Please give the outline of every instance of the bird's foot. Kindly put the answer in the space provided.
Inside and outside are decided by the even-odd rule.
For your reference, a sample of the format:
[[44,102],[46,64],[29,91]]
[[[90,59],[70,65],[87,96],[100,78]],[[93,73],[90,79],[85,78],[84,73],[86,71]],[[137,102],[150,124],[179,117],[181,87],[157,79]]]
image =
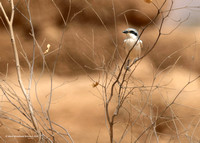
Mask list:
[[130,71],[130,67],[128,65],[126,68],[127,71]]
[[139,59],[139,57],[136,57],[133,62],[134,65]]

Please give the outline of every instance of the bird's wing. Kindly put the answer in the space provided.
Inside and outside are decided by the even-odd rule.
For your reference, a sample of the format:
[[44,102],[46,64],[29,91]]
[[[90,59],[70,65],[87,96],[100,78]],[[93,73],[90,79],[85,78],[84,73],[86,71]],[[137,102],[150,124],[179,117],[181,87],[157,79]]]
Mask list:
[[140,41],[140,47],[143,48],[143,43],[140,39],[139,43]]

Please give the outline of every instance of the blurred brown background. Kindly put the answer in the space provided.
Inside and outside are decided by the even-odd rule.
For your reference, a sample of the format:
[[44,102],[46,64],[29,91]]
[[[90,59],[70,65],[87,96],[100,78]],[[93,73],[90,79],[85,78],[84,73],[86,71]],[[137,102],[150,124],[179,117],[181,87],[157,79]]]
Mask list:
[[[102,61],[109,62],[115,49],[118,48],[117,53],[114,58],[117,63],[121,63],[119,56],[123,58],[125,53],[122,46],[125,35],[121,32],[128,27],[135,28],[140,32],[150,21],[156,14],[156,10],[152,3],[147,3],[144,1],[122,0],[93,0],[83,1],[77,0],[69,1],[55,0],[54,3],[50,0],[44,0],[40,1],[31,1],[30,6],[31,17],[37,41],[44,52],[47,47],[47,43],[51,45],[50,50],[45,57],[49,68],[52,70],[60,44],[62,47],[57,62],[55,80],[55,87],[63,83],[68,82],[54,92],[52,109],[51,112],[53,120],[58,122],[68,129],[76,142],[95,142],[99,134],[99,142],[108,142],[108,134],[105,125],[104,111],[102,101],[95,96],[99,93],[92,86],[92,81],[85,75],[85,71],[96,80],[100,79],[97,71],[92,69],[101,67],[103,65]],[[159,108],[158,112],[163,110],[165,106],[165,95],[171,100],[186,83],[200,73],[200,56],[199,41],[200,35],[199,20],[194,16],[199,12],[185,7],[181,11],[175,10],[170,14],[170,18],[166,19],[164,26],[163,33],[167,33],[176,27],[178,24],[189,16],[187,21],[170,34],[162,36],[152,52],[143,59],[134,76],[140,80],[145,84],[150,84],[155,73],[163,73],[158,78],[157,84],[165,83],[169,84],[169,88],[173,88],[173,90],[164,90],[154,93],[152,98],[155,105]],[[26,62],[22,54],[24,50],[30,61],[32,57],[33,39],[32,40],[30,25],[27,18],[29,18],[25,2],[24,0],[15,1],[16,9],[16,13],[14,23],[14,27],[22,68],[24,79],[28,77],[26,71],[28,67]],[[183,126],[196,126],[198,117],[194,119],[191,115],[197,115],[199,108],[199,83],[194,83],[186,91],[176,103],[183,106],[176,106],[174,110],[179,113],[179,116],[184,117],[182,121]],[[10,82],[17,82],[15,71],[15,62],[8,31],[2,21],[0,23],[0,68],[2,79],[6,73]],[[157,27],[160,23],[162,16],[157,21],[145,30],[141,38],[144,45],[143,53],[153,45],[158,34]],[[44,103],[48,100],[44,97],[49,94],[49,79],[48,74],[44,74],[40,80],[38,92],[41,99]],[[157,131],[166,135],[161,136],[160,141],[168,141],[173,135],[166,124],[158,127]],[[35,79],[42,72],[43,62],[37,47],[36,48]],[[174,8],[200,4],[198,2],[190,3],[176,1]],[[10,10],[9,3],[5,0],[2,3],[8,15],[10,15]],[[12,133],[6,127],[2,127],[1,130],[7,130],[1,136]],[[126,115],[122,112],[119,117],[121,121],[126,120]],[[136,136],[140,134],[139,126],[135,126]],[[168,10],[170,2],[168,1],[164,9]],[[154,3],[160,6],[164,0]],[[180,132],[186,130],[180,124]],[[2,12],[0,12],[1,19],[5,22]],[[195,120],[194,123],[188,122],[191,118]],[[64,25],[63,18],[67,21],[67,26]],[[194,136],[200,132],[197,128]],[[64,30],[63,41],[61,41]],[[120,125],[117,129],[121,129]]]
[[[43,1],[31,1],[30,8],[35,34],[38,42],[41,46],[43,51],[45,51],[47,43],[51,45],[50,54],[46,56],[47,63],[52,68],[57,52],[53,50],[58,50],[64,26],[63,20],[58,10],[56,9],[59,8],[64,19],[67,20],[67,27],[65,31],[57,69],[56,73],[65,75],[74,72],[82,73],[82,72],[78,63],[83,67],[86,65],[92,67],[97,67],[102,61],[103,56],[107,62],[109,60],[115,48],[118,48],[121,55],[124,55],[122,45],[124,36],[121,32],[128,27],[132,27],[137,29],[140,32],[144,26],[150,22],[149,18],[155,17],[157,11],[153,5],[143,1],[137,2],[127,0],[122,2],[117,0],[111,1],[83,1],[75,0],[70,3],[70,1],[54,1],[58,8],[56,8],[52,1],[45,0]],[[197,63],[199,61],[198,56],[199,50],[195,46],[191,46],[198,39],[199,31],[197,27],[193,27],[188,24],[187,27],[180,27],[172,34],[162,36],[156,47],[149,56],[155,66],[160,65],[164,58],[165,58],[177,50],[177,54],[175,54],[164,63],[163,68],[173,64],[179,56],[183,56],[178,63],[189,68],[191,63],[195,63],[194,70],[198,71],[199,67]],[[26,9],[26,5],[24,1],[16,1],[16,14],[14,22],[15,33],[18,40],[18,44],[19,54],[22,50],[21,47],[25,50],[30,60],[31,60],[33,41],[32,41],[30,25],[26,17],[28,18],[28,14]],[[11,69],[14,64],[11,46],[9,36],[2,22],[0,25],[1,30],[2,50],[0,57],[1,72],[5,73],[7,63]],[[177,22],[178,20],[183,21],[189,14],[191,15],[186,23],[193,21],[199,21],[196,19],[194,20],[194,14],[190,14],[192,11],[185,12],[182,10],[171,11],[170,18],[166,19],[165,25],[163,31],[166,33],[174,29],[179,22]],[[160,21],[158,21],[145,31],[141,38],[144,43],[144,49],[152,46],[158,33],[158,29],[156,29]],[[6,0],[2,2],[9,16],[10,14],[9,3]],[[38,53],[36,64],[37,68],[42,66],[42,61]],[[185,7],[182,3],[176,1],[175,6],[178,7]],[[21,57],[21,62],[24,68],[27,65],[23,57]],[[157,5],[161,5],[163,1],[159,1]],[[19,40],[23,45],[19,46]],[[166,5],[166,10],[170,7]],[[180,15],[181,11],[184,16]],[[1,12],[1,17],[4,19]],[[190,46],[190,48],[185,47]],[[90,53],[95,53],[95,55]]]

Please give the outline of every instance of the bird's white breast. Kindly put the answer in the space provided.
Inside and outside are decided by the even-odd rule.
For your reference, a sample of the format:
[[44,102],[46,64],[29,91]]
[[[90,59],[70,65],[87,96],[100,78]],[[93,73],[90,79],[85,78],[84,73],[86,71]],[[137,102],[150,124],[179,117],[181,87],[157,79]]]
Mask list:
[[128,50],[133,47],[135,43],[137,40],[138,39],[128,38],[124,40],[125,48]]
[[[141,50],[141,46],[142,42],[143,41],[139,40],[138,41],[136,37],[130,37],[132,38],[128,38],[124,40],[124,45],[126,53],[127,53],[131,50],[129,49],[132,49],[131,53],[129,57],[131,58],[135,58],[140,56]],[[137,43],[135,46],[136,40],[137,42]]]

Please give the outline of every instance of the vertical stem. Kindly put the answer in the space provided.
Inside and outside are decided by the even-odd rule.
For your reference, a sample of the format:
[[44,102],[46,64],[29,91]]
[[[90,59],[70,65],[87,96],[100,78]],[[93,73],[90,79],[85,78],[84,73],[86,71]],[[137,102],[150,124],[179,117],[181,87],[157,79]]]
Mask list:
[[15,15],[14,1],[12,0],[10,1],[11,5],[11,9],[12,9],[10,21],[8,18],[7,14],[6,14],[4,9],[1,3],[0,4],[1,7],[0,7],[3,12],[4,16],[6,19],[9,26],[10,36],[13,49],[14,53],[16,68],[18,81],[21,89],[26,99],[27,104],[30,114],[30,118],[31,116],[32,123],[38,135],[39,140],[40,142],[41,137],[41,133],[39,129],[37,121],[35,117],[33,107],[31,102],[30,97],[27,93],[23,83],[22,81],[21,74],[19,58],[17,48],[15,39],[14,34],[13,27],[14,13]]

